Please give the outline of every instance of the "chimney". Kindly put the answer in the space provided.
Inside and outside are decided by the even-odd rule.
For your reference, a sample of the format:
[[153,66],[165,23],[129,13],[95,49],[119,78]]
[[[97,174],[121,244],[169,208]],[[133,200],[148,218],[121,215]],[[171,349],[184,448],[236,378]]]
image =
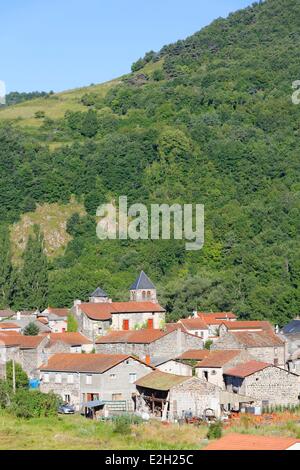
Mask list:
[[17,320],[20,320],[21,318],[21,313],[22,312],[18,311],[16,316]]
[[81,300],[74,300],[74,304],[75,314],[78,315],[78,307],[81,303]]
[[197,318],[198,314],[198,313],[197,310],[193,311],[193,318]]

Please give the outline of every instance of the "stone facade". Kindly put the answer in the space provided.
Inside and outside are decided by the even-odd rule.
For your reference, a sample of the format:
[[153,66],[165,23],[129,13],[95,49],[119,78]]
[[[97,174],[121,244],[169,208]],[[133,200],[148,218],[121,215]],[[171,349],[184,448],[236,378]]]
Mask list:
[[191,349],[203,349],[203,341],[200,337],[193,336],[180,330],[175,330],[170,333],[165,335],[153,342],[144,344],[136,343],[110,343],[96,344],[96,353],[119,354],[131,354],[139,357],[140,359],[145,360],[149,357],[151,361],[154,357],[164,358],[177,357],[181,354]]
[[252,398],[266,405],[299,405],[300,384],[299,381],[300,377],[276,366],[270,366],[247,377],[241,378],[225,375],[226,389]]
[[127,402],[127,408],[132,410],[133,406],[132,396],[136,391],[135,381],[144,376],[150,373],[153,369],[149,366],[140,362],[133,358],[130,358],[103,373],[86,373],[68,372],[46,371],[42,370],[40,374],[41,378],[41,391],[47,393],[51,391],[61,396],[64,401],[67,401],[75,405],[78,411],[83,403],[92,399],[97,399],[110,401],[123,400]]
[[286,348],[285,344],[273,346],[252,346],[246,345],[241,342],[237,340],[234,333],[227,332],[220,338],[211,346],[211,350],[232,349],[242,349],[246,350],[250,353],[252,357],[259,361],[271,363],[277,365],[281,367],[285,367],[286,359]]
[[213,410],[216,416],[220,417],[220,389],[215,385],[199,379],[199,378],[194,377],[178,385],[171,388],[169,397],[170,403],[169,417],[172,419],[177,417],[181,418],[185,412],[191,410],[194,416],[202,416],[205,410],[209,408]]
[[250,355],[248,351],[242,350],[239,354],[234,357],[226,362],[223,366],[219,367],[201,367],[201,363],[195,370],[196,376],[209,382],[214,384],[223,389],[225,389],[225,384],[223,374],[229,369],[241,363],[244,363],[248,361],[253,360],[253,356]]

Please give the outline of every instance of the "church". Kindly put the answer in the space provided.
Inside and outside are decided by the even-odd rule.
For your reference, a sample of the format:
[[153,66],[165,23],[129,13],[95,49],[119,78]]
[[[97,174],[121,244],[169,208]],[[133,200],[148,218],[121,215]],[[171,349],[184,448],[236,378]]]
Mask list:
[[113,302],[106,292],[99,287],[94,292],[90,294],[89,302],[75,301],[72,310],[76,317],[79,327],[79,331],[92,340],[95,341],[97,337],[102,336],[112,331],[120,331],[133,330],[145,328],[152,329],[159,329],[163,327],[165,322],[165,309],[159,305],[155,286],[146,274],[142,271],[130,288],[130,301],[124,302]]

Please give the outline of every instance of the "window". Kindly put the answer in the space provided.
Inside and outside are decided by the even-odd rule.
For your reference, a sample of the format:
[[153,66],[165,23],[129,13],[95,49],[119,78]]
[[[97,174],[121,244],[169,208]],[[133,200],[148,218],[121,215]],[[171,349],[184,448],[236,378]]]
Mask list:
[[109,376],[111,380],[115,380],[116,378],[116,374],[110,374],[110,376]]
[[134,383],[137,379],[137,374],[135,373],[130,373],[129,376],[129,383]]
[[211,373],[211,375],[216,375],[216,370],[212,370]]
[[112,401],[117,401],[122,400],[122,394],[120,393],[115,393],[117,394],[112,394]]
[[59,384],[63,381],[62,380],[61,374],[56,374],[55,377],[55,383]]
[[274,354],[276,358],[278,355],[278,348],[274,348]]
[[71,402],[71,398],[69,394],[65,394],[64,396],[64,400],[66,403],[70,403]]
[[67,383],[69,384],[73,384],[74,382],[74,378],[73,374],[68,374],[67,379]]
[[86,375],[86,383],[87,385],[91,385],[92,383],[92,375]]
[[50,374],[46,373],[43,375],[43,379],[44,383],[49,383],[49,375]]

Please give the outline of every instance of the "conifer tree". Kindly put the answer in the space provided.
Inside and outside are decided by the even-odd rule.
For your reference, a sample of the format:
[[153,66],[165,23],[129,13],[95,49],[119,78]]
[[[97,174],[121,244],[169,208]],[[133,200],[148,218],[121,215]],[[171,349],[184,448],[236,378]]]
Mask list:
[[8,307],[10,303],[10,299],[12,283],[12,272],[13,270],[11,256],[11,249],[9,231],[6,226],[1,226],[0,229],[0,307],[4,308]]
[[34,230],[34,234],[29,237],[27,245],[23,255],[23,259],[24,263],[19,275],[20,293],[18,296],[18,304],[22,303],[22,308],[33,309],[37,309],[41,310],[47,306],[48,290],[48,265],[46,256],[44,252],[44,239],[39,227],[35,225]]

